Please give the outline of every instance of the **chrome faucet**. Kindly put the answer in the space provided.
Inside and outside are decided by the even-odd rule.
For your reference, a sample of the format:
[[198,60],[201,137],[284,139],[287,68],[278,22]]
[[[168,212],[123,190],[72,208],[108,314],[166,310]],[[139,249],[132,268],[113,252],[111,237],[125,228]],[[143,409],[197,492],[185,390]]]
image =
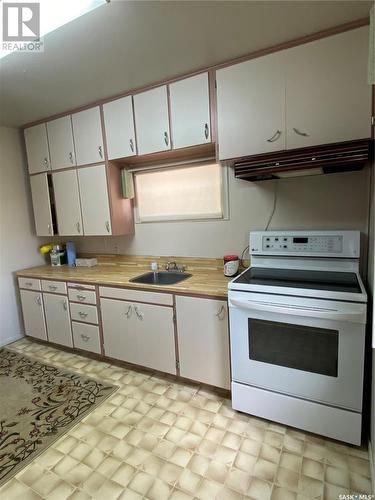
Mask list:
[[176,261],[167,262],[165,268],[167,271],[184,272],[186,268],[184,265],[180,265],[175,262]]

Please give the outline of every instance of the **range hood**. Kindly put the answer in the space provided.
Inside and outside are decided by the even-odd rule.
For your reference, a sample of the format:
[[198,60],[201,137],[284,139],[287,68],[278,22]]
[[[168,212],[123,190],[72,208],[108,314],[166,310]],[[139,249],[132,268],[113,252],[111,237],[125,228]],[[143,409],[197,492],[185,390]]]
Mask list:
[[268,180],[289,177],[316,175],[350,171],[362,169],[370,158],[371,139],[364,139],[364,140],[350,141],[338,143],[262,154],[234,160],[232,164],[236,178],[252,181]]

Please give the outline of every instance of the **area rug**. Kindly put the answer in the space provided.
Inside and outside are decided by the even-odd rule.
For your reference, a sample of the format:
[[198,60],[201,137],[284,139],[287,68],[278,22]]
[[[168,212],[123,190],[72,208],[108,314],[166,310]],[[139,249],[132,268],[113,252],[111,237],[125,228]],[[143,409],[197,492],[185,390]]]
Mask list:
[[103,384],[96,380],[46,364],[3,348],[0,352],[0,486],[16,474],[21,469],[42,452],[100,404],[118,388],[108,384]]

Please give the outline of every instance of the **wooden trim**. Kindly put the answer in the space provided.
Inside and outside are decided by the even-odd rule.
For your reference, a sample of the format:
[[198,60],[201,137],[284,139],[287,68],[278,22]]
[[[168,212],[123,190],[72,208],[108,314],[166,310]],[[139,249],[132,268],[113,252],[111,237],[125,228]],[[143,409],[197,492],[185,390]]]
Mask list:
[[173,294],[173,320],[174,334],[175,352],[176,368],[176,372],[177,376],[180,376],[180,366],[179,347],[178,338],[177,317],[177,313],[175,296]]
[[169,130],[169,143],[170,147],[168,151],[173,150],[174,148],[174,139],[173,135],[172,118],[171,107],[170,84],[166,85],[167,99],[168,122]]
[[135,95],[163,85],[168,85],[174,82],[209,71],[213,71],[242,62],[296,46],[344,32],[365,26],[369,24],[369,17],[366,17],[306,35],[264,48],[230,60],[214,65],[202,68],[167,79],[156,82],[153,84],[125,91],[107,98],[101,99],[70,110],[24,124],[20,127],[23,129],[71,114],[72,114],[130,95]]
[[96,302],[98,321],[99,332],[100,346],[102,356],[105,356],[104,343],[103,324],[102,319],[101,308],[99,292],[99,285],[96,285],[95,288],[96,298]]
[[217,126],[217,105],[216,82],[216,75],[215,71],[211,70],[208,73],[209,100],[210,116],[210,125],[211,143],[216,143],[215,155],[218,159],[217,138],[218,133]]

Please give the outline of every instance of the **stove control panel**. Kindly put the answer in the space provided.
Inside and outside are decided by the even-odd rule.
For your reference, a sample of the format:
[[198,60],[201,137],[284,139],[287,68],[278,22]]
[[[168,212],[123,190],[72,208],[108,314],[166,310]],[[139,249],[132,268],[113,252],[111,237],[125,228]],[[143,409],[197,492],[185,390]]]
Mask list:
[[343,240],[342,236],[304,236],[300,235],[296,236],[287,236],[279,235],[277,236],[263,236],[262,241],[262,251],[292,252],[295,253],[332,253],[336,254],[342,252]]

